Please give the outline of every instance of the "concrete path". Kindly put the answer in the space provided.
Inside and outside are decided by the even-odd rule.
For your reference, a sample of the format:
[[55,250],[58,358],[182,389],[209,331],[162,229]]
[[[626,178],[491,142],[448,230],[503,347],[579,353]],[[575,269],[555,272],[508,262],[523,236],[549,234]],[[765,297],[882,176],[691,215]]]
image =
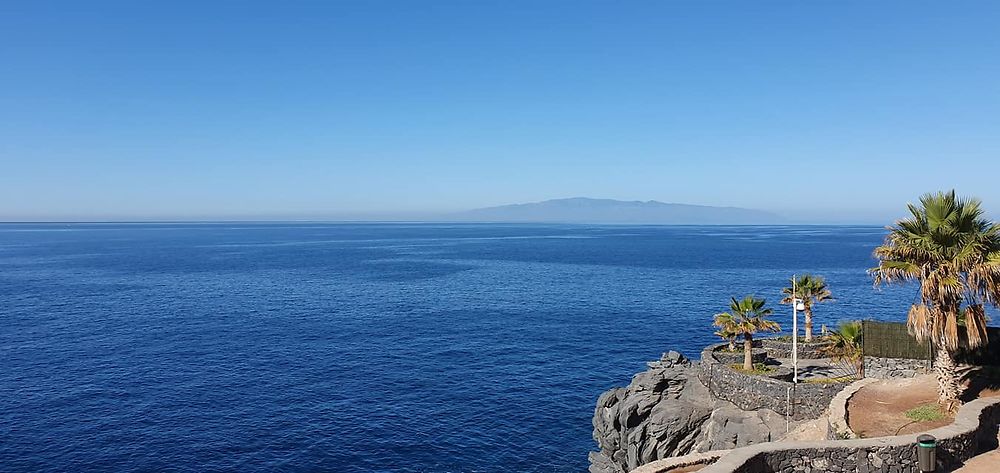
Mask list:
[[971,459],[958,469],[953,473],[995,473],[1000,472],[1000,450],[993,450],[993,451],[982,454]]
[[[798,359],[799,380],[807,380],[815,378],[836,378],[853,375],[855,373],[846,364],[830,362],[832,361],[826,358],[822,359]],[[772,359],[771,362],[776,362],[783,367],[792,368],[792,359]]]

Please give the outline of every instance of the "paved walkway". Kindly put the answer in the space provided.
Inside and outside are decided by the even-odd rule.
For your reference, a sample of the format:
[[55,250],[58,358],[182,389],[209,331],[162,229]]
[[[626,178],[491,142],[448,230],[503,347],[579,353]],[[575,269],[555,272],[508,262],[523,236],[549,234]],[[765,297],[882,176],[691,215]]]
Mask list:
[[985,453],[973,458],[967,462],[960,468],[954,471],[954,473],[995,473],[1000,472],[1000,450],[993,450],[993,451]]
[[[846,364],[830,362],[832,361],[826,358],[822,359],[798,359],[799,380],[806,380],[814,378],[836,378],[853,375],[855,373]],[[771,359],[781,365],[790,369],[793,367],[791,359]]]

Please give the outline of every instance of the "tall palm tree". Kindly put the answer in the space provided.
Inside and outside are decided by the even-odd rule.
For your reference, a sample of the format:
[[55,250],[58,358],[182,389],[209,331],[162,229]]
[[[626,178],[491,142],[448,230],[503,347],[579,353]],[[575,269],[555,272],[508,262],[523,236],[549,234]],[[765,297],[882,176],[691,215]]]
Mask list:
[[780,325],[766,318],[771,315],[773,311],[765,306],[767,300],[749,295],[740,300],[732,297],[730,305],[730,312],[715,314],[714,324],[719,327],[721,332],[738,334],[743,338],[744,346],[744,370],[753,371],[752,352],[753,334],[762,331],[780,331]]
[[859,321],[851,321],[849,322],[842,322],[837,330],[832,331],[823,338],[830,343],[823,348],[823,352],[829,356],[834,361],[847,363],[855,370],[855,376],[859,379],[864,377],[864,372],[862,342],[862,323]]
[[820,276],[813,276],[808,274],[799,277],[794,280],[792,286],[786,287],[782,291],[786,296],[779,302],[783,304],[792,304],[796,298],[801,300],[805,308],[805,341],[812,341],[813,315],[813,305],[824,302],[833,300],[832,294],[827,287],[824,278]]
[[[881,246],[873,251],[879,265],[869,271],[876,285],[914,281],[920,284],[919,301],[910,308],[907,322],[910,332],[920,341],[930,341],[936,352],[934,364],[939,386],[939,402],[951,410],[957,407],[962,390],[953,354],[963,342],[973,349],[987,341],[985,304],[997,306],[1000,301],[1000,225],[986,219],[978,199],[957,199],[954,192],[921,195],[920,206],[909,204],[910,217],[897,221]],[[960,324],[965,326],[964,338],[959,328]]]

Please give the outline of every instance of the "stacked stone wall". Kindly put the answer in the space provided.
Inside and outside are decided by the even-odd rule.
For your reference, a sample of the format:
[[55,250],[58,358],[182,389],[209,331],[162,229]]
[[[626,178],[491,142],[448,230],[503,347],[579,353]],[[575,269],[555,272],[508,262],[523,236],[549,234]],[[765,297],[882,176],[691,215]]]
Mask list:
[[[786,473],[812,471],[823,471],[853,473],[918,473],[916,453],[916,435],[819,442],[780,442],[761,444],[734,450],[700,471],[700,473]],[[977,454],[997,448],[1000,422],[1000,398],[985,398],[968,403],[959,411],[954,424],[927,432],[937,438],[938,471],[950,471]]]
[[743,410],[769,409],[796,420],[816,419],[825,412],[833,398],[848,383],[791,383],[789,370],[781,370],[770,376],[746,374],[733,369],[728,364],[720,362],[715,356],[715,349],[719,346],[710,346],[703,351],[700,366],[699,379],[707,386],[714,396],[731,402]]
[[[787,359],[792,357],[792,343],[790,339],[786,340],[781,338],[765,338],[760,341],[761,346],[767,353],[768,357]],[[829,357],[822,350],[830,344],[818,341],[805,342],[800,341],[797,345],[798,359],[819,359]]]
[[[745,354],[741,346],[734,352],[729,352],[727,345],[723,344],[713,350],[713,356],[717,362],[725,364],[742,364],[744,361]],[[768,353],[762,348],[753,348],[751,354],[751,359],[754,364],[765,362],[768,357]]]
[[867,356],[864,359],[865,377],[885,379],[894,378],[911,378],[923,374],[929,373],[931,369],[931,364],[930,360],[909,359],[895,358],[886,358]]

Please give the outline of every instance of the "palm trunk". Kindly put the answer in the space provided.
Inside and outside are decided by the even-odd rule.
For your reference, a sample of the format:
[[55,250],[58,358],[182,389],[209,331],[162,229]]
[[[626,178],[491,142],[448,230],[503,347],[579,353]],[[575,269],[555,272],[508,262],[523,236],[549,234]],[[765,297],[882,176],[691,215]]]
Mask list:
[[805,341],[809,343],[812,339],[812,329],[813,325],[812,316],[812,311],[811,306],[806,305],[805,310]]
[[959,398],[963,390],[959,380],[958,370],[950,352],[942,346],[938,348],[934,363],[934,368],[936,372],[938,382],[939,402],[946,410],[952,411],[960,405]]
[[743,369],[747,371],[753,371],[752,354],[752,335],[748,333],[744,335],[744,362]]

